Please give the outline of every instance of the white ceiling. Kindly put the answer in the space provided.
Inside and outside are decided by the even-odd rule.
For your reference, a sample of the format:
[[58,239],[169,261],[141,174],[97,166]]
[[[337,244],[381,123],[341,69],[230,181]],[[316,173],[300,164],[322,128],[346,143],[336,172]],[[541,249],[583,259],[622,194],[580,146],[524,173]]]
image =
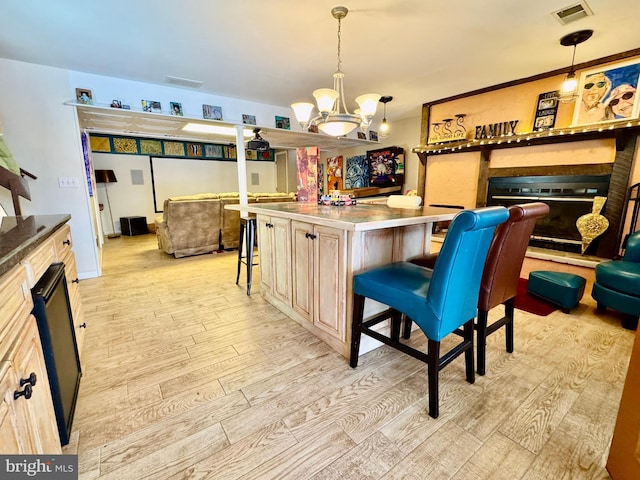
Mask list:
[[567,33],[583,29],[594,29],[594,37],[577,47],[576,64],[640,47],[639,18],[640,0],[586,0],[595,14],[563,27],[550,13],[573,4],[578,0],[457,0],[115,0],[96,2],[87,0],[0,0],[3,24],[0,30],[0,57],[126,79],[161,84],[168,75],[205,82],[199,91],[282,106],[301,100],[311,101],[313,89],[330,86],[337,63],[337,21],[329,14],[332,7],[344,4],[350,11],[342,23],[342,61],[348,109],[355,109],[355,96],[372,91],[395,98],[387,107],[388,120],[420,115],[422,103],[570,66],[573,47],[562,47],[558,40]]

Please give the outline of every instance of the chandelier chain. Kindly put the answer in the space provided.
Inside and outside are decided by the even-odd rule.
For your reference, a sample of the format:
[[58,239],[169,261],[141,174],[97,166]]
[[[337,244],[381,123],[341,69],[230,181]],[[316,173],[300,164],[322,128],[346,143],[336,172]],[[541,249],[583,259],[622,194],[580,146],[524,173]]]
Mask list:
[[337,71],[341,71],[341,18],[338,18],[338,27],[337,36],[338,40],[337,59]]

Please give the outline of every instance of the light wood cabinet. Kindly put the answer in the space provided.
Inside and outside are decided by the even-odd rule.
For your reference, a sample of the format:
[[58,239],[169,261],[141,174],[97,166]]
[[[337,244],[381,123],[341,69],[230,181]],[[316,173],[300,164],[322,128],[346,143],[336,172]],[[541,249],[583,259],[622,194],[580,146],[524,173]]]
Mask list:
[[27,267],[21,264],[15,267],[0,279],[0,302],[3,306],[0,328],[2,332],[2,342],[0,346],[0,453],[45,453],[56,454],[61,452],[61,448],[52,399],[38,331],[35,319],[30,313],[33,306],[30,290]]
[[343,320],[346,314],[346,232],[343,230],[296,221],[291,221],[293,272],[293,309],[313,325],[341,341],[345,342],[345,325]]
[[44,357],[36,320],[31,313],[33,309],[31,290],[52,263],[61,262],[65,263],[65,274],[75,329],[77,349],[81,352],[86,323],[83,315],[75,257],[73,253],[70,227],[64,224],[41,243],[15,266],[0,278],[0,452],[22,454],[61,454],[61,445]]
[[72,249],[73,245],[72,241],[70,228],[67,224],[66,224],[52,236],[52,241],[55,251],[57,261],[64,263],[65,267],[65,274],[71,307],[78,351],[81,358],[82,349],[86,327],[86,323],[83,311],[79,290],[79,281],[74,253]]
[[290,223],[288,219],[270,217],[261,215],[257,217],[258,233],[258,242],[260,253],[261,283],[261,290],[287,306],[291,307],[291,248]]

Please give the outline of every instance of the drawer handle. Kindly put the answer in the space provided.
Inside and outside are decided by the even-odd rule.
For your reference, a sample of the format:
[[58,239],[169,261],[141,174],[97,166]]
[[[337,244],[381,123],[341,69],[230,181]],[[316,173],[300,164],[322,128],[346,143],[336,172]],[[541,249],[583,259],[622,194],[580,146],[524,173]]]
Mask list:
[[14,391],[14,400],[17,400],[19,397],[24,396],[27,400],[31,398],[33,390],[31,385],[27,384],[22,391]]
[[31,372],[31,373],[28,378],[24,379],[20,379],[20,386],[24,386],[26,384],[30,384],[31,386],[35,386],[37,382],[37,377],[35,373],[36,372]]
[[86,322],[83,322],[83,324],[79,325],[79,328],[86,328]]
[[64,246],[65,245],[70,245],[71,243],[72,242],[68,239],[62,242]]
[[77,278],[76,278],[72,280],[72,283],[79,283],[79,279]]

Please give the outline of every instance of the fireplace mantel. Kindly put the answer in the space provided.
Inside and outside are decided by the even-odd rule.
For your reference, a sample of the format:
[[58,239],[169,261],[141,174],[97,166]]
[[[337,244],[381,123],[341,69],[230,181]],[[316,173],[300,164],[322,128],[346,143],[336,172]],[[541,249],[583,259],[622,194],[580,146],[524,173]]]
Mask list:
[[426,156],[478,151],[490,151],[495,149],[512,148],[518,148],[530,146],[616,138],[616,150],[623,150],[630,139],[640,135],[640,120],[624,120],[603,124],[545,130],[546,131],[518,133],[513,135],[505,135],[479,140],[474,139],[436,144],[420,145],[411,149],[418,155],[422,163],[426,163]]

